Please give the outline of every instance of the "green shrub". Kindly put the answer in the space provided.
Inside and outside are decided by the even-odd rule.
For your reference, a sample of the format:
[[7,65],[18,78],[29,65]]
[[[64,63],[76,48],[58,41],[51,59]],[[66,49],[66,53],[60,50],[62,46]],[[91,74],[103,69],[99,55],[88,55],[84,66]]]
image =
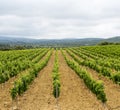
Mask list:
[[59,72],[58,74],[59,70],[58,57],[58,53],[56,49],[55,60],[54,65],[52,73],[53,83],[53,94],[55,98],[58,98],[60,94],[60,83]]
[[86,70],[79,67],[78,63],[74,62],[76,61],[70,60],[69,60],[63,52],[62,52],[65,59],[69,67],[70,67],[76,72],[79,77],[83,79],[87,87],[95,94],[96,94],[97,98],[103,102],[104,103],[107,101],[105,92],[104,91],[104,87],[102,82],[101,81],[97,81],[92,78],[87,72]]

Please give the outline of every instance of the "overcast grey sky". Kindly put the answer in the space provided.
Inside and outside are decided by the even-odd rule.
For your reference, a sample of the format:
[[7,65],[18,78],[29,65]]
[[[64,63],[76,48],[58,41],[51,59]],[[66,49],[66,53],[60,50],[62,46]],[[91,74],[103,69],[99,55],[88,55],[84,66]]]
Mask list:
[[95,37],[106,38],[120,35],[120,0],[0,0],[0,36],[9,36],[20,37],[41,38],[82,38]]

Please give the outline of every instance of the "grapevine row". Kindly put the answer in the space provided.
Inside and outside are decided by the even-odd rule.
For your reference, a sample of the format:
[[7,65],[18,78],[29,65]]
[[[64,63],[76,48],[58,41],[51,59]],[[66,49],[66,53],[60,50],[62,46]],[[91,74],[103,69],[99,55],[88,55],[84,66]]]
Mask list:
[[[120,45],[115,46],[117,45],[110,45],[108,46],[96,46],[90,47],[92,46],[88,47],[90,46],[86,47],[81,47],[84,49],[97,53],[105,56],[111,58],[120,59],[119,55],[120,57]],[[111,50],[112,50],[112,51],[111,52]]]
[[91,54],[91,52],[87,52],[85,51],[84,53],[84,50],[81,50],[75,49],[76,51],[88,57],[87,59],[91,59],[90,58],[96,61],[96,63],[97,63],[102,66],[103,66],[114,69],[117,71],[119,71],[120,69],[120,65],[117,59],[115,62],[115,59],[104,58],[104,59],[100,57],[97,57],[97,54],[96,56]]
[[22,60],[13,61],[15,62],[11,64],[10,62],[9,65],[5,68],[4,66],[2,69],[2,65],[0,65],[1,69],[0,67],[0,83],[4,83],[10,79],[10,78],[15,76],[22,71],[28,68],[29,68],[42,58],[48,51],[48,49],[40,51],[41,52],[40,56],[39,54],[36,60],[33,60],[33,62],[29,60],[27,59],[29,58],[24,59],[24,62],[23,60],[21,61]]
[[119,84],[120,82],[120,72],[119,72],[112,74],[111,69],[107,68],[103,66],[99,66],[96,62],[92,60],[87,60],[89,59],[85,60],[85,58],[82,62],[77,56],[76,58],[75,54],[78,56],[83,58],[84,57],[87,57],[83,55],[83,57],[81,55],[81,54],[74,51],[74,53],[72,53],[73,51],[72,52],[68,50],[66,50],[69,55],[73,58],[74,58],[75,62],[76,61],[81,65],[87,66],[101,74],[105,76],[107,76],[111,79],[116,83]]
[[58,98],[60,94],[60,84],[59,71],[58,57],[58,51],[56,50],[55,56],[55,60],[53,69],[52,73],[53,83],[53,94],[55,98]]
[[80,67],[77,62],[76,62],[73,60],[69,60],[63,51],[62,52],[64,57],[69,67],[73,69],[81,79],[83,79],[84,82],[89,89],[95,94],[96,94],[97,98],[103,102],[104,104],[107,100],[106,95],[104,91],[104,87],[103,82],[99,80],[99,81],[94,80],[87,72],[85,69],[80,68]]
[[34,66],[32,69],[32,70],[29,71],[29,73],[24,75],[20,77],[20,80],[19,78],[16,82],[15,80],[14,86],[11,90],[11,92],[10,90],[11,96],[13,100],[17,98],[16,97],[19,95],[22,95],[28,88],[29,86],[32,82],[38,75],[39,71],[41,71],[47,64],[52,54],[52,51],[50,51],[47,55],[45,59],[46,60],[40,61],[42,62],[38,63],[35,65]]

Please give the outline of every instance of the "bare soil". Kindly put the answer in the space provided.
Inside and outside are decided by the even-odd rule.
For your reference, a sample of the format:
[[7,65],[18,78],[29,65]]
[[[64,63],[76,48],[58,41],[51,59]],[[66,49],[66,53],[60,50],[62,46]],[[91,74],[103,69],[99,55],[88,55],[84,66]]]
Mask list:
[[[18,108],[18,107],[21,108],[21,105],[19,105],[20,101],[14,102],[12,100],[10,96],[10,90],[13,86],[14,85],[14,81],[18,79],[20,76],[20,75],[28,73],[27,71],[30,69],[26,69],[26,70],[21,72],[15,77],[10,78],[7,82],[4,83],[6,84],[0,84],[0,110],[12,110],[12,105],[14,109],[15,108]],[[27,109],[20,109],[23,110],[29,110],[29,108]],[[46,58],[44,57],[41,59],[43,60]],[[20,97],[17,99],[19,100],[22,98]],[[54,56],[55,55],[51,56],[54,57]],[[43,68],[42,72],[44,70]],[[34,82],[33,85],[35,82],[34,80]],[[24,99],[23,102],[24,104]],[[17,104],[17,107],[16,106]]]
[[91,74],[94,79],[98,79],[103,81],[105,89],[106,97],[107,95],[107,100],[108,100],[106,104],[108,108],[108,109],[112,110],[112,109],[116,110],[120,110],[120,86],[112,82],[114,81],[111,80],[107,77],[105,77],[101,75],[98,75],[100,74],[95,71],[89,68],[86,68],[89,73]]
[[61,52],[58,53],[59,57],[59,62],[60,60],[59,67],[60,76],[61,88],[61,92],[58,102],[59,100],[59,106],[60,110],[104,110],[104,108],[101,102],[97,100],[96,96],[91,93],[85,85],[82,79],[80,79],[77,75],[72,69],[68,67],[61,53]]
[[[108,100],[106,104],[106,107],[110,110],[120,110],[120,86],[112,82],[114,81],[111,80],[107,77],[100,75],[100,73],[98,73],[94,70],[89,68],[90,67],[81,66],[81,65],[79,66],[87,70],[88,73],[96,80],[102,80],[104,84],[106,96],[107,96],[107,100]],[[71,58],[68,54],[66,55],[70,58]],[[77,57],[80,59],[82,58]]]
[[[106,105],[107,105],[108,109],[101,103],[91,91],[87,88],[82,79],[80,79],[76,73],[67,65],[61,52],[59,51],[58,50],[59,66],[59,72],[60,76],[61,88],[60,97],[57,99],[55,99],[52,93],[53,91],[53,87],[52,71],[54,63],[55,53],[54,51],[53,54],[50,59],[46,67],[42,70],[40,72],[38,76],[33,82],[29,88],[22,96],[18,97],[17,102],[14,101],[12,104],[12,102],[9,91],[10,89],[13,85],[13,83],[16,79],[17,78],[12,78],[8,81],[6,83],[2,90],[0,86],[0,110],[12,110],[12,105],[14,109],[15,110],[120,110],[119,105],[120,107],[120,87],[107,78],[99,75],[94,70],[84,67],[82,68],[86,68],[93,78],[97,80],[99,79],[103,80],[105,88],[105,92],[107,96],[108,101]],[[71,57],[69,56],[68,56],[69,58]]]
[[12,78],[5,83],[6,84],[1,84],[0,87],[0,110],[9,110],[11,109],[7,109],[10,108],[11,100],[12,102],[10,95],[10,88],[12,87],[13,83],[16,78],[14,77]]
[[55,108],[55,99],[52,93],[53,92],[52,77],[52,72],[54,61],[54,55],[52,55],[46,67],[42,70],[40,72],[38,76],[34,81],[33,83],[30,87],[22,97],[19,97],[19,101],[18,104],[19,110],[54,110]]

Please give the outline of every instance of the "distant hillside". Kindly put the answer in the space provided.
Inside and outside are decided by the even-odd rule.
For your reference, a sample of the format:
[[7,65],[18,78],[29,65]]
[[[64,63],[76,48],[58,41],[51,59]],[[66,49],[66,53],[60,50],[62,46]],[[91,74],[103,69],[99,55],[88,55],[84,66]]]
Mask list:
[[106,39],[103,41],[112,42],[120,42],[120,36],[116,36],[118,37],[114,37]]
[[101,42],[120,42],[120,37],[118,36],[116,37],[111,38],[107,39],[95,38],[91,38],[75,39],[59,39],[61,40],[55,39],[50,39],[52,40],[44,39],[36,39],[22,38],[6,37],[0,37],[0,48],[8,47],[10,48],[16,46],[24,46],[25,48],[27,47],[31,48],[32,47],[67,47],[74,46],[89,45],[95,45],[100,43]]
[[37,39],[37,40],[35,39],[21,38],[4,37],[0,37],[0,44],[4,44],[15,45],[29,45],[44,46],[73,46],[88,45],[94,45],[104,39],[96,38],[92,38],[78,39],[59,39],[61,40],[54,39],[50,40],[46,39]]
[[12,43],[16,43],[20,44],[29,43],[34,41],[34,39],[23,38],[19,38],[9,37],[1,37],[0,35],[0,43],[8,43],[8,44]]

